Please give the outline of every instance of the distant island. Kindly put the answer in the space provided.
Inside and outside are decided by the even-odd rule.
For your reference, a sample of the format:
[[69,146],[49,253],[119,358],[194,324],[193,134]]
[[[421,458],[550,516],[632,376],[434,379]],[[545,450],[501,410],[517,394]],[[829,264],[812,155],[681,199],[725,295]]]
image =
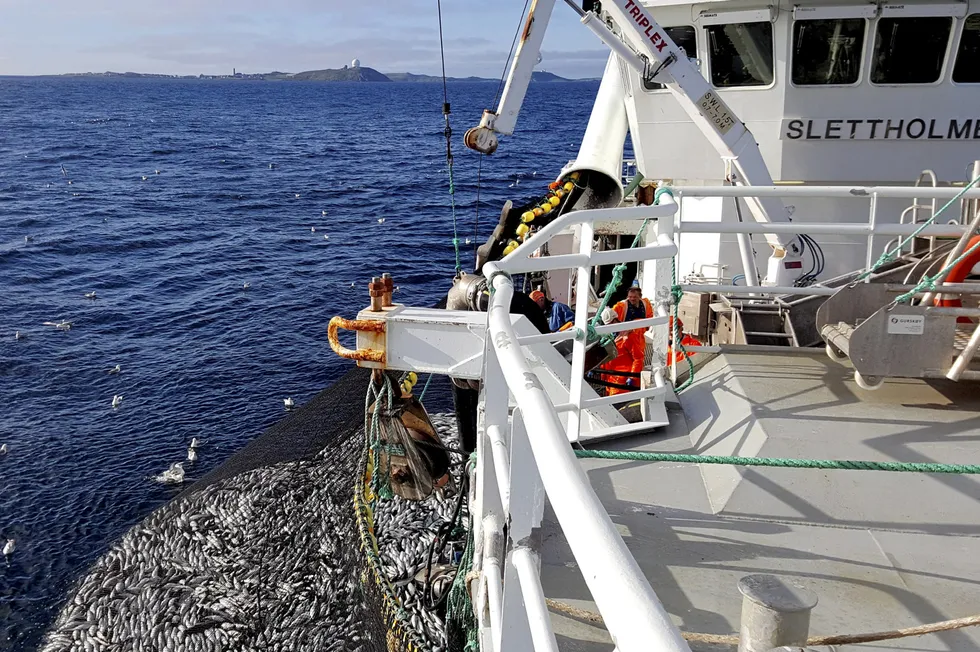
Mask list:
[[[242,73],[235,71],[230,75],[174,75],[130,72],[72,73],[56,76],[65,77],[108,77],[133,78],[213,79],[279,81],[366,82],[418,83],[442,83],[442,76],[407,73],[382,73],[372,68],[358,65],[352,65],[337,69],[314,70],[295,73],[275,71],[267,73]],[[584,80],[567,79],[546,71],[534,71],[532,75],[532,82],[567,82]],[[447,77],[448,82],[499,82],[499,79],[472,76],[468,77]]]

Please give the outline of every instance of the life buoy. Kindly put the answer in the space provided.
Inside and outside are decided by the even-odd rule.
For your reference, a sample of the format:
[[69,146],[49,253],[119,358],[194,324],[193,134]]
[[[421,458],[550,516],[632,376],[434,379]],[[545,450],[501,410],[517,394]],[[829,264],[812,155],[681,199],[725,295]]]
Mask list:
[[[944,282],[953,283],[959,283],[964,281],[976,265],[980,263],[980,246],[975,251],[957,264],[951,269]],[[934,301],[935,306],[950,307],[961,307],[963,302],[958,298],[947,298],[948,295],[939,294]],[[967,245],[967,250],[973,248],[980,240],[980,236],[974,236]],[[973,323],[973,320],[968,317],[957,317],[957,323]]]

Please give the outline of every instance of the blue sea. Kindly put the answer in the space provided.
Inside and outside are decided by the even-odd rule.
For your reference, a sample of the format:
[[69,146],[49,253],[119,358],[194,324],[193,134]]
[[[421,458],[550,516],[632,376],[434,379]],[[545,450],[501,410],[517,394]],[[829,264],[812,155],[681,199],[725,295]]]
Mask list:
[[[126,530],[177,492],[147,479],[185,457],[191,437],[208,440],[188,479],[202,476],[284,415],[284,397],[303,403],[349,368],[329,350],[324,332],[331,315],[352,315],[367,302],[366,283],[373,274],[393,273],[399,302],[430,306],[448,290],[454,270],[453,227],[443,129],[441,85],[64,78],[0,78],[0,440],[10,451],[0,458],[0,544],[12,537],[18,547],[7,563],[0,560],[0,650],[34,650],[73,582]],[[598,82],[532,84],[515,135],[504,139],[497,154],[482,159],[479,239],[475,236],[480,156],[462,147],[462,135],[494,101],[496,83],[450,83],[458,226],[464,269],[472,267],[473,249],[495,226],[503,200],[542,195],[563,164],[576,155]],[[43,323],[70,320],[67,332]],[[117,410],[109,405],[116,394],[124,398]]]

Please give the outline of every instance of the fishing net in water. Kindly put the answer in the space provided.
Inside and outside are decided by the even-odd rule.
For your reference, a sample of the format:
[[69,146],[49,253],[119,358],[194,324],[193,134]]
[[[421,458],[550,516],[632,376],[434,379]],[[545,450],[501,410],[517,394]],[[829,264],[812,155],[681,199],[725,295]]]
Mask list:
[[[468,559],[465,500],[460,500],[463,455],[450,454],[451,472],[457,481],[420,502],[371,491],[372,448],[366,445],[363,396],[371,375],[356,368],[243,449],[238,454],[128,531],[78,582],[46,637],[42,651],[176,650],[185,651],[273,650],[432,651],[472,649],[472,612],[465,591],[465,564],[458,578],[455,570]],[[453,415],[433,415],[430,421],[448,447],[459,449]]]

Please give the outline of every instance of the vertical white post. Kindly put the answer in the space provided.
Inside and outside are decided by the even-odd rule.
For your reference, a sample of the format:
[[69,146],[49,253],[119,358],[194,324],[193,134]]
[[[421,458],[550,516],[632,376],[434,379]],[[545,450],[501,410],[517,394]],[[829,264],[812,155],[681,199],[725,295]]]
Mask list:
[[[577,268],[577,278],[575,308],[575,326],[581,335],[574,341],[569,390],[569,401],[574,407],[568,414],[566,435],[570,442],[578,441],[581,429],[582,413],[582,396],[584,381],[585,356],[587,343],[589,296],[591,265],[587,264]],[[580,224],[579,235],[580,239],[579,252],[584,255],[591,256],[595,229],[590,221]]]
[[874,258],[874,244],[876,219],[877,201],[878,197],[877,192],[873,192],[870,200],[869,221],[870,230],[867,241],[866,262],[866,271],[869,273],[865,279],[866,284],[871,281],[871,274]]
[[[536,539],[543,516],[545,493],[538,473],[520,409],[514,409],[510,456],[515,495],[520,496],[520,500],[515,502],[509,516],[507,554],[504,572],[504,587],[501,650],[539,650],[537,640],[549,640],[557,647],[549,620],[531,619],[530,614],[539,612],[541,607],[547,612],[542,599],[540,605],[527,604],[525,583],[529,582],[515,563],[524,555],[530,555],[531,566],[538,563],[537,550],[539,543]],[[531,580],[540,588],[540,578],[536,572]]]
[[502,526],[505,520],[500,491],[497,484],[501,479],[497,477],[488,430],[491,426],[505,427],[507,422],[509,391],[495,350],[487,338],[485,356],[482,423],[478,426],[476,474],[476,508],[473,519],[475,548],[473,568],[482,572],[484,576],[474,599],[480,629],[491,628],[497,616],[491,617],[493,610],[499,615],[499,596]]

